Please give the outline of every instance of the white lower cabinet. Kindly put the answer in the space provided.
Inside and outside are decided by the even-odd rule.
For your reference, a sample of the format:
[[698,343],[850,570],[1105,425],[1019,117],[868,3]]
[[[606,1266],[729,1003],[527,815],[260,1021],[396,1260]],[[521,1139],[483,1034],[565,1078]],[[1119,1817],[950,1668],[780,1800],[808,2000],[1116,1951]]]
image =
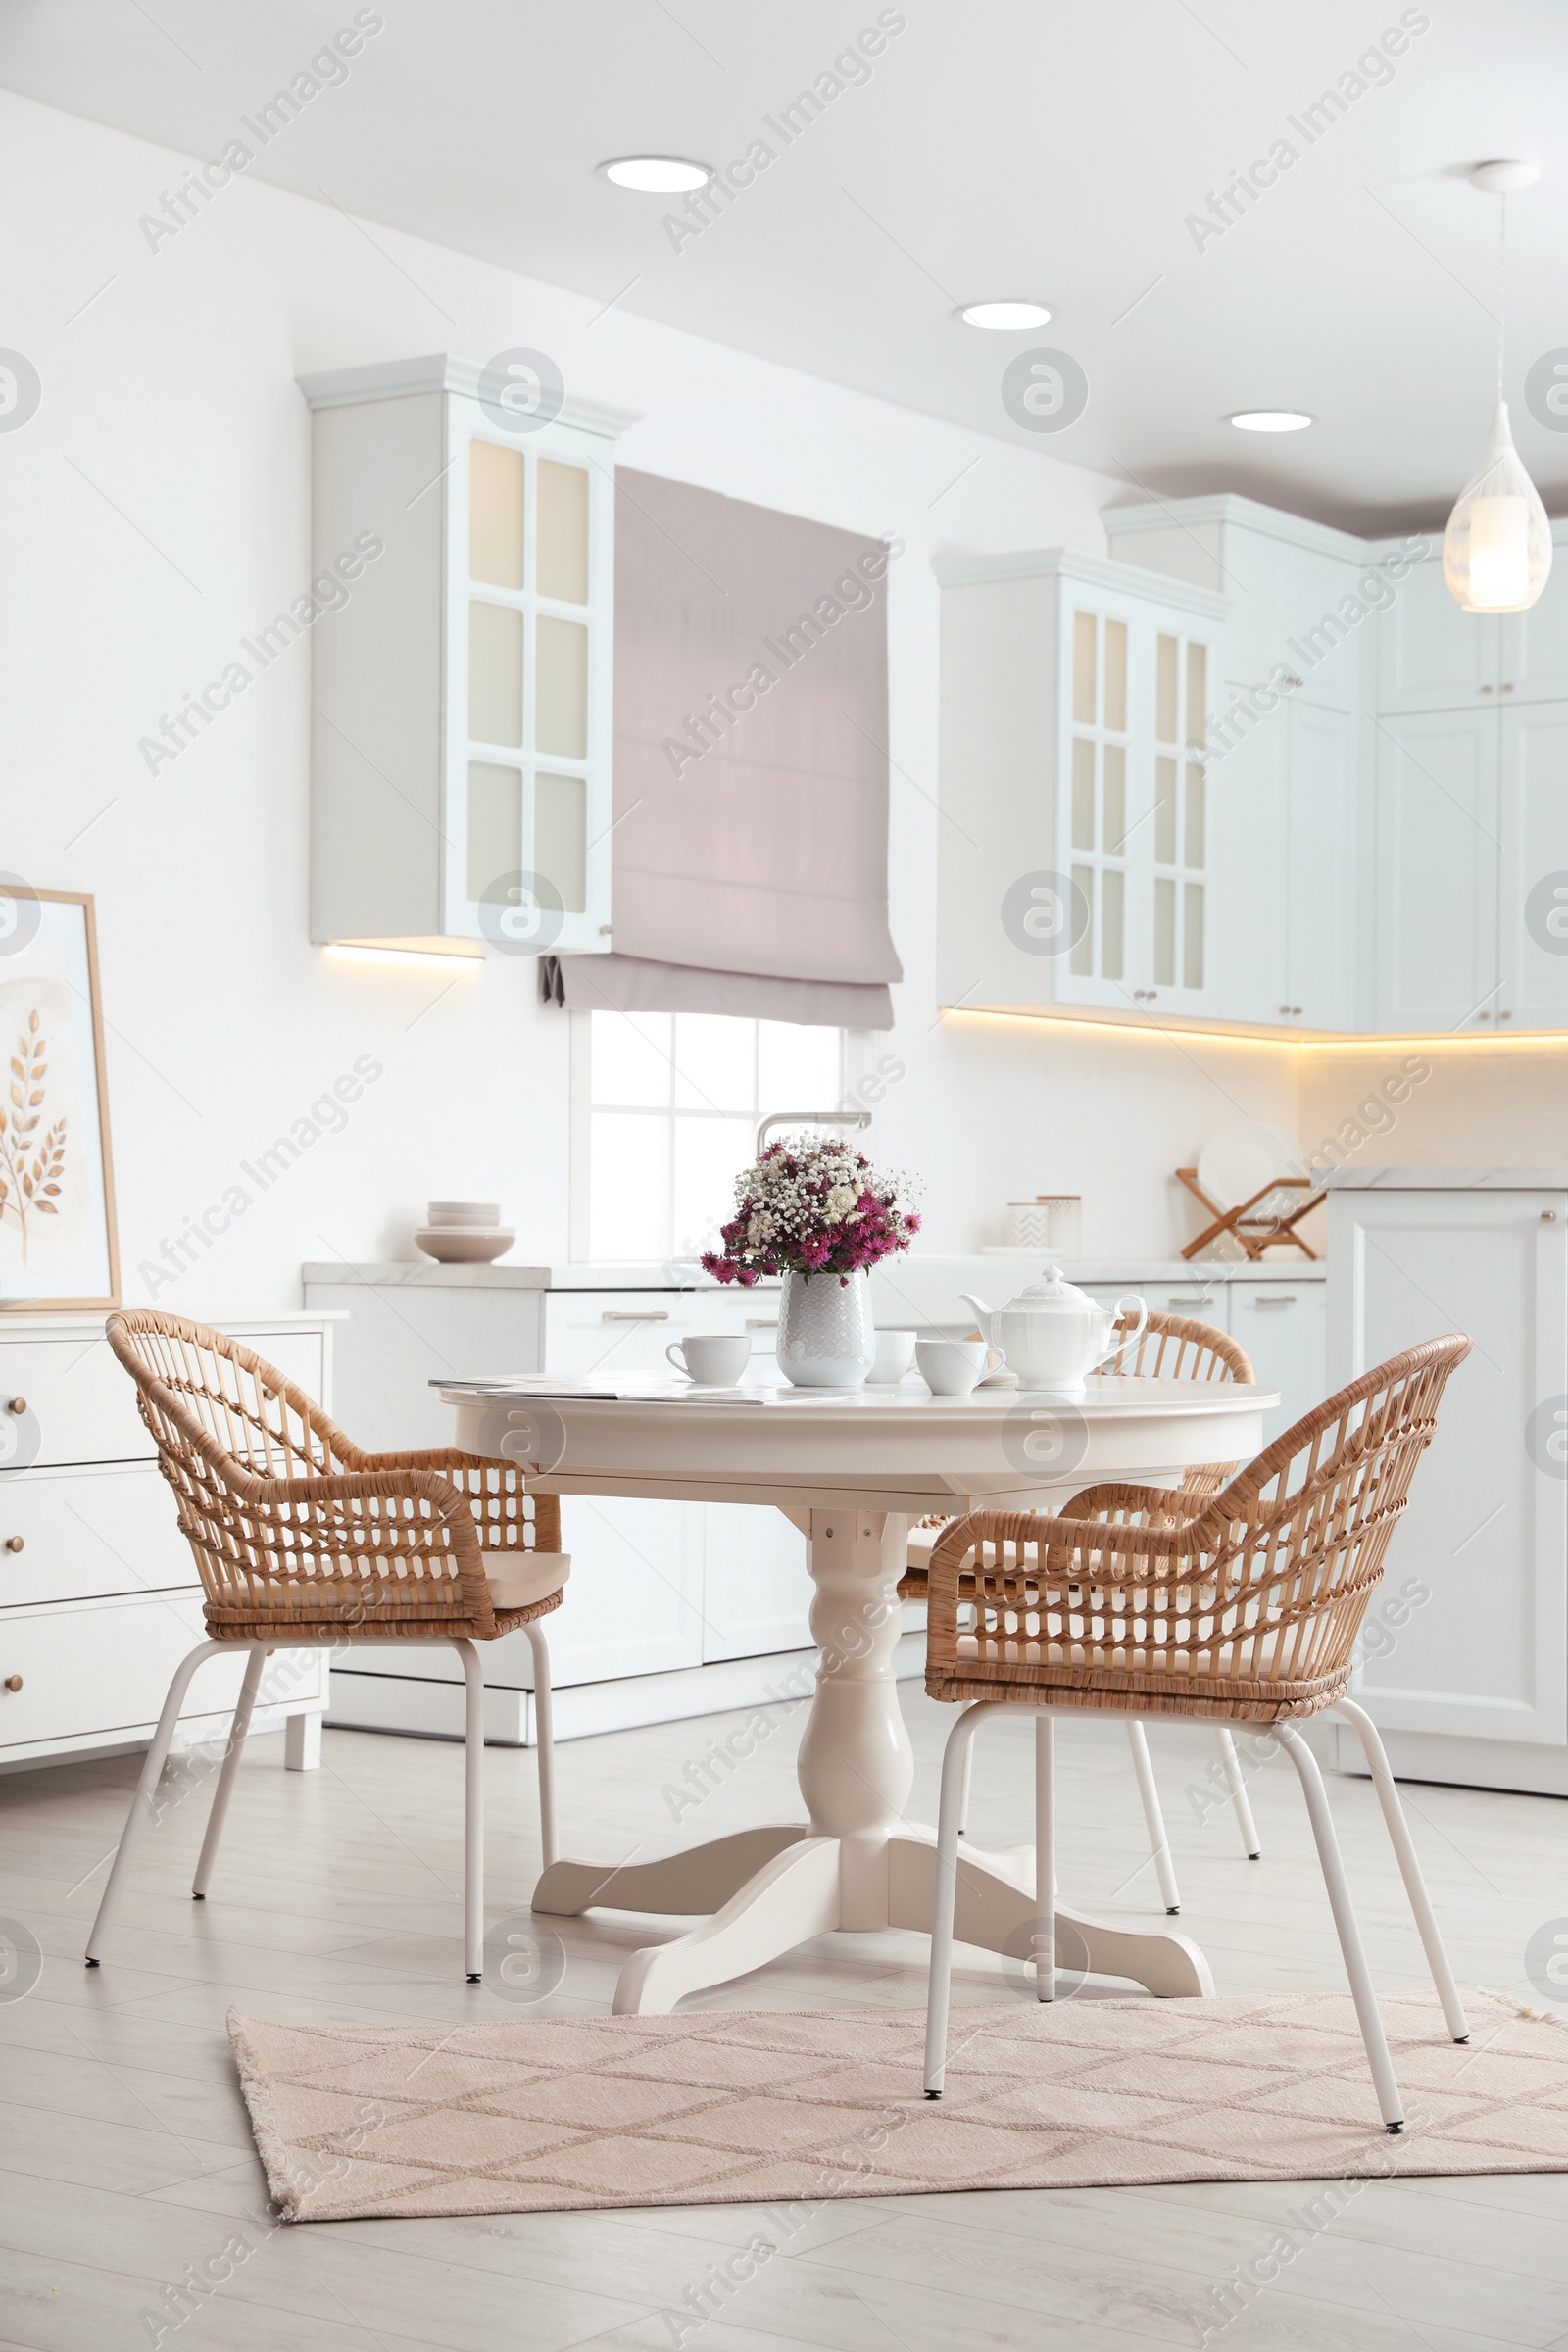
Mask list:
[[[44,1314],[9,1319],[0,1339],[0,1434],[16,1434],[10,1466],[0,1464],[0,1769],[147,1743],[177,1663],[204,1636],[202,1594],[192,1552],[178,1526],[174,1496],[158,1469],[151,1438],[136,1410],[134,1385],[107,1346],[102,1315]],[[322,1319],[296,1316],[227,1324],[228,1331],[323,1401],[330,1397],[330,1325]],[[259,1731],[324,1710],[327,1678],[320,1652],[278,1652],[255,1719]],[[176,1743],[185,1745],[222,1731],[232,1710],[242,1669],[238,1659],[216,1659],[199,1668],[177,1725]]]
[[1281,1403],[1264,1416],[1264,1436],[1268,1443],[1323,1400],[1331,1386],[1326,1365],[1326,1284],[1319,1268],[1308,1278],[1292,1276],[1231,1283],[1229,1330],[1252,1361],[1257,1379],[1281,1391]]
[[[1388,1171],[1371,1188],[1342,1179],[1330,1192],[1330,1368],[1335,1385],[1422,1340],[1458,1330],[1473,1337],[1472,1352],[1448,1381],[1432,1445],[1420,1463],[1368,1619],[1356,1694],[1383,1730],[1396,1771],[1441,1781],[1568,1793],[1568,1174],[1491,1171],[1467,1181],[1463,1172]],[[1340,1737],[1341,1762],[1350,1766],[1352,1740]]]
[[703,1655],[706,1663],[797,1649],[810,1642],[808,1620],[811,1592],[807,1566],[807,1539],[781,1512],[740,1504],[702,1505],[704,1549]]

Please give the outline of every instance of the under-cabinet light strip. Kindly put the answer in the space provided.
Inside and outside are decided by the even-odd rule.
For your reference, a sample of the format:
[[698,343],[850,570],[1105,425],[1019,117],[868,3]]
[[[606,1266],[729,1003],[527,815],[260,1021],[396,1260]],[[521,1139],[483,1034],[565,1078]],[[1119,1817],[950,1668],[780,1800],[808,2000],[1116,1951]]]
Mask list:
[[1088,1037],[1113,1035],[1136,1037],[1146,1042],[1166,1038],[1198,1038],[1204,1042],[1256,1048],[1260,1046],[1298,1052],[1387,1051],[1403,1046],[1470,1051],[1503,1048],[1534,1048],[1541,1051],[1568,1049],[1568,1031],[1524,1031],[1357,1034],[1305,1038],[1271,1029],[1207,1028],[1189,1020],[1161,1024],[1157,1017],[1142,1023],[1083,1018],[1049,1012],[1024,1012],[959,1006],[941,1008],[942,1019],[1047,1026]]

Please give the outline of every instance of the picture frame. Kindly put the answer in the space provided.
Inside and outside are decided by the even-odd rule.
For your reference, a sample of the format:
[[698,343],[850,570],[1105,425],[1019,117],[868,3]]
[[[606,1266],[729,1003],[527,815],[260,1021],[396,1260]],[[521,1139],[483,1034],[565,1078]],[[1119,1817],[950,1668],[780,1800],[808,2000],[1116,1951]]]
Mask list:
[[0,873],[0,1313],[105,1310],[121,1304],[119,1249],[94,900],[91,894],[38,889],[14,875]]

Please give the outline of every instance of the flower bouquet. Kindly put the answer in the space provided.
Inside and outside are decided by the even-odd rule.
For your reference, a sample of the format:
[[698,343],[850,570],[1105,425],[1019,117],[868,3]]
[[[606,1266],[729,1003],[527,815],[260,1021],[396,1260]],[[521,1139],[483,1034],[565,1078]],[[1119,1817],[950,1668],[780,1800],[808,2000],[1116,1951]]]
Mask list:
[[843,1141],[807,1135],[776,1140],[736,1182],[736,1214],[720,1228],[721,1250],[704,1252],[702,1267],[720,1282],[754,1286],[762,1276],[784,1278],[776,1355],[781,1368],[795,1385],[831,1388],[858,1387],[871,1365],[874,1349],[865,1273],[884,1257],[906,1249],[921,1223],[918,1214],[899,1204],[898,1194],[908,1182],[873,1171],[863,1155]]
[[906,1250],[920,1227],[920,1216],[898,1205],[900,1180],[876,1172],[859,1152],[841,1140],[803,1136],[775,1140],[736,1181],[736,1213],[720,1230],[722,1250],[704,1252],[701,1265],[722,1283],[754,1284],[762,1276],[834,1274],[842,1284],[895,1251]]

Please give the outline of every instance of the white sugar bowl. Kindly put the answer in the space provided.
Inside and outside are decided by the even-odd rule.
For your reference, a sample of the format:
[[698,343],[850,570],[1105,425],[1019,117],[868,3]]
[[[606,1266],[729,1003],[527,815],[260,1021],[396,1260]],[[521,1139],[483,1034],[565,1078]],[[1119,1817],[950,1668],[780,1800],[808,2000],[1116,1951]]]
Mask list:
[[[1023,1388],[1070,1398],[1083,1397],[1086,1377],[1110,1355],[1135,1345],[1147,1327],[1148,1309],[1143,1298],[1130,1295],[1108,1309],[1066,1280],[1057,1266],[1050,1266],[1041,1279],[1027,1287],[1001,1308],[991,1309],[971,1294],[962,1294],[965,1303],[974,1309],[991,1347],[1001,1350]],[[1128,1308],[1137,1312],[1136,1328],[1118,1340],[1114,1329],[1120,1314]]]

